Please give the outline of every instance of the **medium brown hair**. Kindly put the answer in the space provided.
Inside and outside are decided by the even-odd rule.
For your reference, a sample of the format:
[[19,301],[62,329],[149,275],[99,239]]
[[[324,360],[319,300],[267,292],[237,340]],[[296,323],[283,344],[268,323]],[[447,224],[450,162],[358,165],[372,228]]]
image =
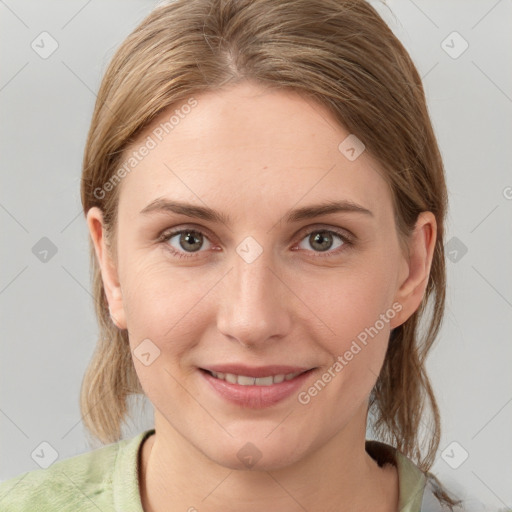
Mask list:
[[[407,51],[375,9],[362,0],[177,0],[153,10],[124,41],[111,60],[100,87],[85,148],[81,189],[84,214],[95,205],[102,210],[107,231],[111,240],[115,233],[119,186],[106,193],[97,192],[111,179],[123,159],[124,151],[164,108],[184,103],[193,96],[246,80],[255,81],[267,87],[296,91],[305,98],[327,107],[343,127],[363,141],[369,154],[379,163],[391,191],[397,231],[404,248],[420,212],[431,211],[437,220],[437,237],[427,288],[419,308],[407,321],[392,331],[383,367],[370,398],[370,411],[376,438],[395,446],[426,471],[432,466],[440,439],[440,421],[438,408],[425,368],[425,359],[439,331],[444,313],[446,280],[443,241],[447,194],[442,160],[430,120],[421,79]],[[111,320],[98,263],[91,242],[91,259],[93,290],[100,330],[99,341],[82,383],[81,406],[84,423],[91,434],[105,443],[121,439],[121,424],[128,411],[127,398],[133,394],[143,394],[133,363],[126,331],[118,329]],[[427,304],[431,309],[422,334],[419,321],[427,312]],[[422,425],[428,428],[420,437]]]

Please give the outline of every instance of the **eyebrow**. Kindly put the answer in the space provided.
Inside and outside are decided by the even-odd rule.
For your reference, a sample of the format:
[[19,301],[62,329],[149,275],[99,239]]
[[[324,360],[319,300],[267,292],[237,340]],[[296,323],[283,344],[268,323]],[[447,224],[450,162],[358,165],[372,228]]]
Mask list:
[[[141,214],[148,214],[156,212],[170,212],[208,221],[222,223],[228,225],[231,223],[230,217],[223,213],[210,208],[177,201],[164,198],[157,198],[140,211]],[[373,217],[373,213],[366,208],[350,200],[341,200],[337,201],[329,201],[300,208],[289,211],[284,217],[286,222],[291,223],[314,218],[323,215],[338,213],[343,212],[364,214]]]

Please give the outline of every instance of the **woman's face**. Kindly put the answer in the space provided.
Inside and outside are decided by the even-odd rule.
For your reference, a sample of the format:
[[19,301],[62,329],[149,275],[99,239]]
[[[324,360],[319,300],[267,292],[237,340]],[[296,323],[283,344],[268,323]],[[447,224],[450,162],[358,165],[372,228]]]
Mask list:
[[[382,366],[391,329],[403,323],[419,305],[430,264],[423,236],[418,237],[419,271],[415,272],[400,250],[394,222],[391,195],[377,164],[349,133],[339,126],[327,110],[290,92],[268,91],[249,82],[218,92],[196,96],[188,108],[173,107],[153,122],[126,155],[126,161],[137,151],[137,162],[120,182],[117,239],[118,262],[109,266],[101,249],[99,209],[90,210],[88,220],[102,264],[102,273],[112,314],[119,327],[128,329],[134,364],[143,389],[154,406],[157,432],[181,437],[210,460],[227,467],[240,468],[254,464],[267,468],[283,467],[307,456],[345,431],[364,438],[368,398]],[[333,208],[317,211],[319,205],[342,203],[359,205],[360,209]],[[274,377],[256,381],[252,388],[235,375]],[[213,369],[232,374],[219,379],[207,372]],[[311,370],[288,381],[281,375]]]

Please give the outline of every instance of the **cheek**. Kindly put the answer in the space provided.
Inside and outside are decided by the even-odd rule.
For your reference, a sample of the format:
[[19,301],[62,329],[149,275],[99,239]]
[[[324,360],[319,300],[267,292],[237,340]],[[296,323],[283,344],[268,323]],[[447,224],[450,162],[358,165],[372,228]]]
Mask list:
[[[332,379],[333,385],[331,389],[340,391],[332,396],[333,400],[340,403],[343,407],[360,402],[372,389],[378,376],[385,357],[391,328],[390,323],[397,313],[397,309],[392,307],[394,293],[392,276],[394,271],[377,258],[369,258],[366,266],[359,260],[357,268],[343,268],[322,280],[317,277],[309,276],[305,282],[303,299],[318,316],[309,326],[315,325],[316,332],[311,332],[312,339],[318,340],[324,350],[330,354],[331,362],[324,370],[324,380]],[[351,391],[342,393],[341,389]]]
[[[180,273],[160,264],[139,265],[133,261],[132,272],[126,281],[126,292],[123,299],[129,335],[129,341],[136,373],[145,392],[153,404],[165,404],[174,397],[182,396],[182,391],[178,383],[192,367],[190,359],[193,347],[198,343],[205,319],[204,303],[199,300],[204,293],[204,288],[198,285],[195,279],[186,280],[184,272]],[[193,405],[186,396],[181,398],[189,407]],[[175,408],[180,404],[174,403]]]
[[198,339],[194,335],[206,320],[205,306],[207,301],[201,300],[209,288],[213,286],[218,279],[192,268],[182,269],[171,268],[168,263],[160,261],[152,262],[148,257],[144,261],[135,259],[127,261],[123,293],[123,303],[125,310],[131,345],[135,348],[141,341],[147,338],[157,345],[161,351],[171,352],[178,354],[190,348],[191,339]]
[[[341,317],[336,326],[337,337],[323,339],[323,348],[330,353],[331,359],[329,363],[323,367],[319,377],[301,398],[301,403],[307,403],[317,395],[322,395],[318,402],[320,408],[327,406],[338,419],[342,423],[352,416],[361,405],[367,401],[379,375],[387,351],[389,336],[389,320],[382,320],[387,314],[382,317],[373,313],[379,308],[370,309],[370,305],[366,303],[366,309],[356,315],[351,315],[348,310],[344,315],[346,322]],[[327,393],[323,392],[324,387],[328,388]]]
[[[339,346],[339,350],[343,349],[347,341],[355,338],[361,333],[370,328],[384,315],[391,316],[395,311],[389,311],[395,291],[393,287],[392,269],[382,267],[374,260],[368,265],[358,264],[358,267],[344,268],[316,274],[305,274],[299,278],[295,278],[296,283],[300,280],[300,298],[309,311],[311,317],[311,310],[316,316],[315,324],[321,323]],[[383,325],[380,321],[377,325],[377,330],[389,330],[389,321]]]

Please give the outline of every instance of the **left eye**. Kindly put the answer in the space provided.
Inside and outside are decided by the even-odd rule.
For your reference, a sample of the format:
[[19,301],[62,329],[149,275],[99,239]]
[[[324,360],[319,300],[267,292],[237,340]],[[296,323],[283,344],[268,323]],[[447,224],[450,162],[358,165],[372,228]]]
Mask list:
[[[308,233],[302,241],[306,240],[315,251],[316,252],[325,252],[331,249],[334,249],[334,251],[347,243],[347,239],[342,235],[336,232],[328,230],[316,230]],[[338,245],[333,248],[333,240],[337,238],[339,240]]]

